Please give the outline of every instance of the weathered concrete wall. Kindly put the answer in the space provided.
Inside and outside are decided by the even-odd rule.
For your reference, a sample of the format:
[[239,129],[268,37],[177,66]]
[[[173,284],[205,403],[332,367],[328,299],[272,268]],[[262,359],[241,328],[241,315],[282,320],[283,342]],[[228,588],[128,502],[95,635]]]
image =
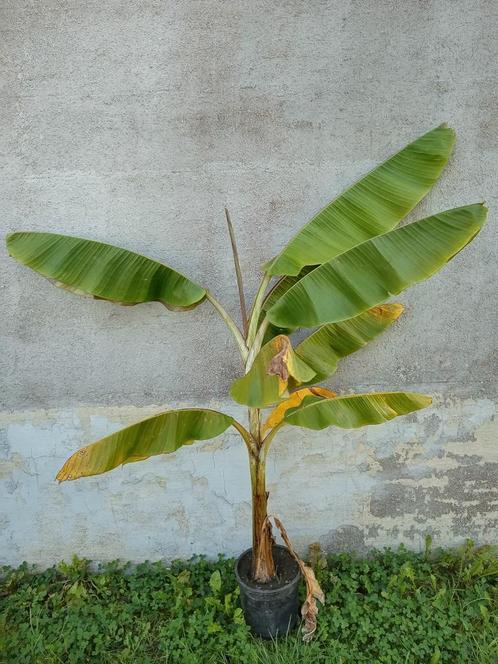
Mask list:
[[[400,298],[408,308],[400,321],[378,341],[344,362],[330,384],[342,390],[411,389],[437,394],[434,407],[415,416],[355,432],[284,431],[274,446],[269,469],[272,510],[279,514],[300,547],[316,539],[326,546],[363,548],[401,541],[417,548],[428,531],[441,543],[455,543],[467,536],[490,542],[497,534],[498,425],[494,419],[497,399],[497,234],[496,230],[498,146],[497,51],[498,9],[494,0],[395,2],[243,2],[136,0],[103,2],[4,0],[0,8],[2,91],[0,141],[2,230],[43,229],[76,234],[118,244],[166,261],[213,290],[236,315],[237,299],[222,210],[228,202],[237,228],[249,293],[257,288],[258,268],[324,203],[368,169],[418,135],[445,120],[457,129],[459,141],[452,161],[438,185],[410,218],[484,199],[491,209],[490,222],[479,238],[430,282],[417,286]],[[194,552],[238,552],[249,543],[249,486],[244,449],[234,434],[112,472],[107,476],[58,485],[52,478],[63,460],[82,444],[164,407],[203,404],[238,413],[226,398],[229,385],[240,369],[233,343],[208,304],[188,314],[173,314],[154,304],[129,309],[79,298],[59,290],[11,260],[0,250],[1,273],[0,440],[0,560],[13,564],[25,559],[46,564],[75,552],[95,559],[187,556]]]

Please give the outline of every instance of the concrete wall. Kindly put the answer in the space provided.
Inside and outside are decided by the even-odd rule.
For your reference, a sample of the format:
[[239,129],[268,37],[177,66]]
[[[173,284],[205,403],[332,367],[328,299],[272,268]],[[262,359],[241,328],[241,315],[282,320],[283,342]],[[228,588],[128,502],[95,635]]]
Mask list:
[[[222,210],[228,203],[237,229],[249,294],[257,287],[258,269],[318,209],[351,182],[418,135],[446,120],[458,130],[458,145],[446,173],[411,218],[484,199],[491,209],[490,222],[479,238],[437,276],[403,295],[407,313],[380,339],[343,363],[330,385],[344,391],[410,389],[436,394],[435,406],[419,414],[357,432],[288,430],[274,445],[269,470],[272,511],[280,515],[299,548],[316,539],[328,548],[365,548],[401,542],[419,548],[427,531],[441,544],[457,543],[467,536],[491,542],[497,533],[498,425],[495,420],[497,397],[497,234],[496,230],[498,145],[497,49],[498,11],[495,0],[249,2],[137,0],[3,0],[0,9],[2,88],[0,155],[2,230],[42,229],[80,235],[121,245],[167,262],[213,290],[236,316],[237,297]],[[238,552],[249,543],[249,483],[244,449],[234,433],[107,474],[59,486],[52,478],[65,458],[84,443],[162,408],[205,404],[245,416],[227,400],[228,387],[240,369],[233,342],[208,304],[186,314],[172,314],[156,303],[128,309],[67,294],[10,260],[1,248],[0,456],[0,560],[9,563],[30,560],[44,565],[75,553],[96,559],[137,559]]]

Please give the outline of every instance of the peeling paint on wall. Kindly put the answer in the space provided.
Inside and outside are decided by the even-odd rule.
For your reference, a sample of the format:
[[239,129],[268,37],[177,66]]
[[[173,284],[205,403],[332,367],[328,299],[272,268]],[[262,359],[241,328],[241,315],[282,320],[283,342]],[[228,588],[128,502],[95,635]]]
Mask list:
[[[161,410],[157,407],[133,408],[122,407],[19,412],[0,414],[3,445],[0,480],[2,495],[0,522],[2,562],[15,564],[25,559],[45,565],[77,554],[102,561],[124,556],[133,560],[185,557],[201,552],[215,556],[221,550],[235,555],[250,544],[250,488],[245,448],[235,432],[158,457],[124,466],[106,475],[59,484],[53,478],[66,457],[82,445]],[[466,537],[491,542],[498,532],[498,426],[495,419],[496,405],[488,400],[436,401],[431,409],[379,426],[350,431],[331,429],[316,433],[288,426],[274,442],[267,468],[271,511],[280,516],[300,549],[317,540],[325,549],[365,551],[374,546],[395,545],[402,542],[418,549],[428,532],[441,544],[459,543]],[[209,405],[243,418],[243,410],[217,403]]]

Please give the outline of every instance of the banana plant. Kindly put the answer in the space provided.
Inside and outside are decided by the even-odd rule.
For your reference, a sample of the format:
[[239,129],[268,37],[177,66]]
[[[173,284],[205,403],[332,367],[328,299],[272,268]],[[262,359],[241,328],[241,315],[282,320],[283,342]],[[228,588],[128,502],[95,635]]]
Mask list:
[[[9,255],[68,291],[124,305],[157,302],[174,311],[188,311],[206,302],[217,311],[233,335],[244,365],[244,373],[232,383],[230,394],[236,402],[248,408],[247,425],[229,415],[209,409],[196,408],[169,410],[134,424],[78,450],[65,462],[56,479],[64,481],[105,473],[121,465],[176,451],[179,447],[218,436],[232,426],[239,434],[248,451],[252,494],[253,577],[264,584],[276,574],[271,547],[263,536],[266,521],[268,494],[265,482],[265,465],[272,440],[285,426],[317,430],[332,427],[347,429],[380,424],[431,405],[431,397],[406,391],[340,395],[317,384],[332,377],[340,360],[365,346],[390,326],[402,313],[403,305],[386,301],[438,271],[473,239],[485,222],[487,209],[480,203],[448,210],[399,227],[400,222],[432,188],[448,160],[455,141],[455,132],[444,124],[423,135],[356,182],[314,216],[263,269],[262,281],[249,314],[246,307],[240,264],[231,219],[225,210],[233,253],[241,311],[240,327],[211,293],[171,267],[127,250],[96,241],[47,232],[15,232],[7,237]],[[298,328],[308,329],[308,336],[296,345],[290,337]]]

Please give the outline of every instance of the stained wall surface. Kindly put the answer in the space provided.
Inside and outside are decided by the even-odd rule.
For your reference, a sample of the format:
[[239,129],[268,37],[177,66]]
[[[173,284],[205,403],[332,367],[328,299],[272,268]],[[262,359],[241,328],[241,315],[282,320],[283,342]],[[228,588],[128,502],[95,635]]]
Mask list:
[[[326,549],[365,549],[401,542],[418,549],[429,532],[439,544],[460,543],[466,536],[489,542],[496,538],[498,518],[497,308],[498,8],[494,0],[246,2],[131,0],[102,2],[6,0],[0,6],[1,92],[0,124],[1,230],[30,229],[68,233],[117,244],[166,262],[211,289],[236,317],[238,301],[222,209],[229,205],[237,232],[248,294],[255,294],[262,265],[318,210],[341,190],[406,143],[445,120],[457,130],[458,144],[441,181],[408,219],[485,199],[490,209],[489,223],[478,239],[432,279],[403,294],[406,313],[384,336],[343,362],[328,385],[343,392],[409,389],[436,395],[433,407],[418,414],[356,432],[285,430],[274,445],[269,464],[270,509],[281,517],[299,548],[318,540]],[[205,405],[245,417],[227,398],[229,386],[242,370],[233,341],[208,303],[189,313],[171,313],[158,304],[127,308],[77,297],[61,290],[16,263],[0,247],[0,562],[15,564],[27,559],[44,565],[75,554],[99,560],[186,557],[196,552],[236,554],[250,543],[249,479],[245,451],[235,432],[94,478],[57,485],[53,477],[65,458],[83,444],[164,408]]]

